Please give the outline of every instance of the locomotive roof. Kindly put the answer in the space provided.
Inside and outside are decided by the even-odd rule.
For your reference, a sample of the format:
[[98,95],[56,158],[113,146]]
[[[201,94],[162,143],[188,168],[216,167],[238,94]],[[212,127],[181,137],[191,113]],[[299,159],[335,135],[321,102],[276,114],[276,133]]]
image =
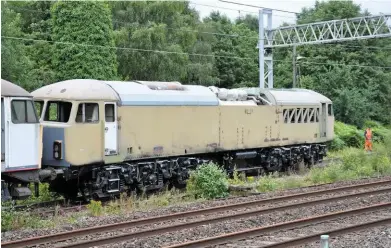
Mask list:
[[42,87],[30,93],[35,97],[41,98],[56,99],[81,100],[98,100],[117,101],[119,100],[118,96],[114,90],[103,81],[96,80],[90,79],[76,79],[72,80],[68,80],[55,83]]
[[248,88],[244,88],[245,91],[250,94],[256,95],[260,95],[267,98],[273,105],[312,105],[321,103],[331,103],[331,100],[325,96],[312,90],[296,88],[292,89],[272,89]]
[[87,79],[77,79],[73,80],[68,80],[48,85],[34,91],[32,95],[39,98],[79,100],[94,100],[117,101],[122,105],[202,105],[206,106],[210,105],[214,106],[219,104],[219,101],[214,93],[204,86],[188,85],[183,85],[178,82],[164,82],[142,81],[131,81],[127,82],[117,81],[107,81]]
[[[75,79],[63,81],[45,86],[31,93],[33,96],[39,98],[73,100],[79,100],[83,101],[90,100],[117,101],[120,105],[139,106],[155,105],[178,106],[209,106],[226,105],[225,101],[221,101],[212,90],[205,86],[193,85],[183,85],[178,82],[135,81],[130,81],[126,82],[120,81],[107,81],[88,79]],[[330,99],[314,91],[306,89],[271,89],[249,88],[241,88],[250,95],[261,95],[273,105],[315,105],[322,102],[331,103]],[[234,101],[231,105],[237,105],[242,101]]]
[[269,94],[273,96],[274,100],[274,104],[279,105],[310,105],[322,103],[331,103],[331,100],[325,96],[321,94],[311,90],[305,89],[298,89],[294,88],[296,89],[268,89]]
[[12,97],[32,97],[32,95],[27,91],[21,87],[15,84],[3,79],[1,79],[1,96]]

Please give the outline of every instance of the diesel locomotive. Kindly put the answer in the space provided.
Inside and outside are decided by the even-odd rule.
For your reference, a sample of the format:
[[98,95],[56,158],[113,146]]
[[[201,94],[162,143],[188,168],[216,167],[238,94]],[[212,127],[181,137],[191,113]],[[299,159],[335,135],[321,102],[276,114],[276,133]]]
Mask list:
[[[213,161],[223,166],[229,174],[235,169],[249,174],[280,171],[295,167],[303,163],[309,166],[321,161],[326,154],[326,142],[332,140],[334,135],[334,119],[332,101],[319,93],[305,89],[264,89],[256,88],[226,89],[196,85],[184,85],[178,82],[131,81],[127,82],[86,79],[76,79],[59,82],[42,87],[32,92],[43,130],[42,166],[47,172],[47,179],[50,183],[51,190],[62,194],[66,197],[71,198],[81,195],[87,199],[112,197],[123,192],[157,190],[168,184],[178,187],[183,187],[189,176],[189,171],[206,162]],[[38,164],[39,150],[33,151],[35,163],[29,162],[26,164]],[[26,136],[18,137],[21,143]],[[39,147],[38,141],[34,147]]]

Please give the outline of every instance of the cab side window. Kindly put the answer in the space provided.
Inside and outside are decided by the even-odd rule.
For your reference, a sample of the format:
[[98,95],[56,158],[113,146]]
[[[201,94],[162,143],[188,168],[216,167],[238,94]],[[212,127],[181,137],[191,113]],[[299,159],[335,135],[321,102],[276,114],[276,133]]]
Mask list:
[[115,115],[114,104],[106,104],[105,107],[105,121],[108,122],[115,122]]
[[38,117],[39,118],[40,118],[42,113],[44,102],[45,101],[37,100],[35,101],[34,102],[35,107]]
[[328,104],[328,116],[333,116],[334,112],[333,114],[333,109],[332,104]]
[[76,122],[79,123],[95,123],[99,122],[99,105],[96,103],[80,103],[78,107],[77,115],[76,118]]
[[11,112],[12,122],[15,123],[38,123],[38,118],[35,111],[32,100],[12,100],[11,105]]

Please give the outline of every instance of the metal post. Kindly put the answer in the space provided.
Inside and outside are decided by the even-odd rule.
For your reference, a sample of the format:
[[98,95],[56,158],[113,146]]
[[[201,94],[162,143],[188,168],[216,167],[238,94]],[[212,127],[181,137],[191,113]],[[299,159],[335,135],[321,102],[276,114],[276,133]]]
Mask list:
[[321,246],[319,247],[324,248],[329,248],[329,241],[328,243],[329,239],[329,236],[327,235],[321,235],[321,244],[320,242]]
[[[274,48],[269,48],[270,50],[267,57],[265,58],[267,65],[267,70],[268,84],[268,88],[273,88],[273,62],[272,49]],[[272,31],[272,10],[270,9],[265,9],[265,13],[267,14],[267,33],[268,41],[271,41],[273,37],[272,34],[271,29]]]
[[300,88],[301,87],[300,82],[301,84],[300,80],[301,72],[300,64],[298,62],[297,65],[297,70],[298,68],[297,72],[298,70],[297,77],[297,87]]
[[38,182],[34,182],[35,197],[37,197],[38,199],[39,195],[39,183]]
[[263,9],[259,9],[259,39],[258,43],[259,53],[259,87],[261,88],[265,88],[264,73],[264,30],[263,13]]
[[293,48],[292,60],[293,72],[293,88],[296,88],[296,73],[297,75],[296,68],[296,45],[294,45]]

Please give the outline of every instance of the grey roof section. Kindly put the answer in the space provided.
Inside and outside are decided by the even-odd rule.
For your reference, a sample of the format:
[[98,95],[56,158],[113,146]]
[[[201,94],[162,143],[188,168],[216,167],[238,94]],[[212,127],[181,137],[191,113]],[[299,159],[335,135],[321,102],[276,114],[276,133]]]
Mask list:
[[91,100],[117,101],[120,105],[137,106],[217,106],[219,102],[215,94],[206,87],[193,85],[182,85],[177,82],[163,82],[131,81],[127,82],[117,81],[107,81],[87,79],[73,79],[59,82],[45,86],[31,93],[35,98],[74,100],[86,101]]
[[321,103],[333,103],[330,99],[323,95],[312,90],[295,88],[293,89],[271,89],[249,88],[242,88],[250,95],[260,95],[267,98],[266,100],[270,101],[274,105],[317,105]]
[[[154,82],[148,83],[144,81],[127,82],[111,81],[105,82],[114,89],[119,95],[122,105],[133,106],[210,106],[215,106],[219,105],[219,101],[214,93],[206,87],[194,85],[184,85],[178,90],[165,89],[165,88],[169,82]],[[163,86],[162,89],[151,89],[150,86],[155,86],[159,84]],[[181,86],[179,83],[173,81],[172,85]]]
[[119,98],[116,92],[108,85],[104,81],[89,79],[75,79],[71,80],[68,80],[55,83],[45,86],[36,90],[31,93],[33,96],[37,98],[73,100],[93,100],[118,101]]
[[32,96],[30,93],[21,87],[15,84],[3,79],[1,79],[1,96],[10,97],[27,97],[31,98]]

